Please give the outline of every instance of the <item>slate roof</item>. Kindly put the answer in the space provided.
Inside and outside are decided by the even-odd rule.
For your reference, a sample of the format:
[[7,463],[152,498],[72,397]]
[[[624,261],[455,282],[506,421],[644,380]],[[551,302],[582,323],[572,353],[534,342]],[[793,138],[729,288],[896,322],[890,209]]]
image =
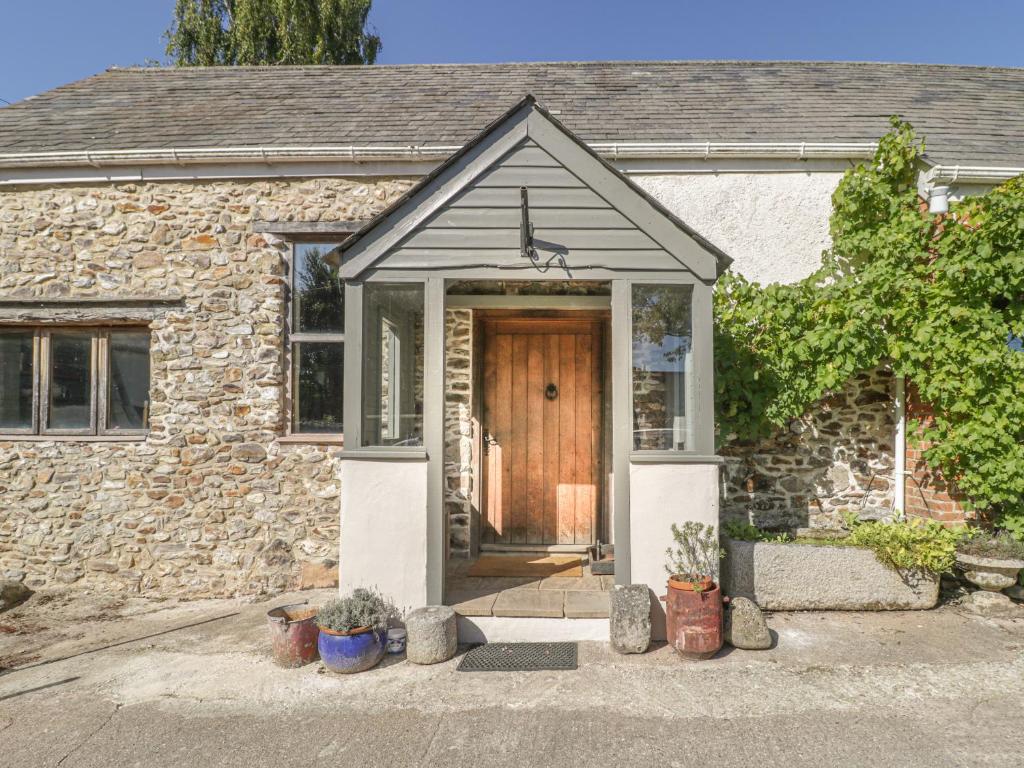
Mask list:
[[728,62],[572,62],[503,64],[161,69],[114,69],[0,109],[0,154],[54,151],[214,147],[462,145],[529,92],[586,142],[729,141],[863,142],[876,140],[887,128],[887,117],[894,112],[910,120],[927,139],[929,159],[942,164],[1024,166],[1024,69],[874,63]]

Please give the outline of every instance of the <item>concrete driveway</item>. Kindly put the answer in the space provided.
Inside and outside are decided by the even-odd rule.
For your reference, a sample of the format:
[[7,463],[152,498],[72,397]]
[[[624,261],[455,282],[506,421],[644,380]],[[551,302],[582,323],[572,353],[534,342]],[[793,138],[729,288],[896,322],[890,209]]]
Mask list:
[[125,600],[66,592],[35,595],[26,605],[0,615],[0,763],[5,768],[28,766],[173,766],[561,766],[1024,766],[1024,622],[981,619],[950,607],[919,613],[774,614],[768,621],[778,636],[777,648],[762,652],[731,651],[705,663],[685,663],[664,647],[639,657],[619,657],[600,644],[582,644],[580,670],[560,673],[456,673],[456,661],[426,669],[395,660],[361,676],[341,677],[322,672],[319,663],[297,670],[280,670],[269,661],[264,615],[269,607],[307,598],[314,602],[329,593],[308,592],[260,603]]

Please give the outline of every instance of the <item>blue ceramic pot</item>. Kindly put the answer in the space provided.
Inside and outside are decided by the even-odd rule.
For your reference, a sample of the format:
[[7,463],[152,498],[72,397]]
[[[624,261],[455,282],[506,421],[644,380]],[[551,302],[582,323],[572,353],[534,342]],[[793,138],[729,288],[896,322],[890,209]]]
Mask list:
[[367,628],[361,628],[345,634],[338,633],[321,627],[318,642],[319,655],[326,667],[334,673],[353,673],[368,670],[377,665],[384,656],[386,648],[386,635]]

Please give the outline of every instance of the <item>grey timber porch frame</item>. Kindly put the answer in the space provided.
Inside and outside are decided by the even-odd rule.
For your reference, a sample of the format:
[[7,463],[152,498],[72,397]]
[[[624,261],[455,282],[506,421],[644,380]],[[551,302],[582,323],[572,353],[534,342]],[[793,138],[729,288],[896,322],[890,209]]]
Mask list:
[[[447,307],[572,309],[609,303],[609,297],[447,295],[447,286],[456,281],[603,281],[611,285],[611,431],[613,487],[611,516],[616,549],[616,582],[630,584],[630,465],[632,461],[715,463],[713,433],[712,334],[711,303],[713,284],[731,260],[605,162],[527,97],[474,140],[343,243],[341,275],[345,282],[346,343],[345,352],[344,459],[427,462],[427,593],[431,602],[442,602],[447,544],[444,496],[444,425],[445,313]],[[632,452],[632,286],[636,284],[692,286],[694,440],[684,451]],[[423,446],[362,447],[363,290],[366,284],[416,282],[425,288]],[[517,231],[509,226],[519,214],[519,187],[528,186],[537,209],[536,244],[543,257],[535,261],[521,256]]]

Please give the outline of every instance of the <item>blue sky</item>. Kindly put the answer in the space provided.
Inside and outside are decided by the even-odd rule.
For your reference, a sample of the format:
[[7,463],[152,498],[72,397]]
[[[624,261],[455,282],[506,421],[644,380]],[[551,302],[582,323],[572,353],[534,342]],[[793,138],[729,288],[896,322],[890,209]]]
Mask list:
[[[528,60],[659,59],[785,59],[874,60],[1024,66],[1024,3],[1013,0],[929,0],[925,3],[873,0],[841,3],[827,0],[513,0],[375,0],[371,20],[385,43],[380,63],[469,62]],[[4,0],[0,16],[0,98],[11,102],[117,65],[126,66],[164,58],[162,34],[170,21],[174,0],[43,0],[32,3]]]

